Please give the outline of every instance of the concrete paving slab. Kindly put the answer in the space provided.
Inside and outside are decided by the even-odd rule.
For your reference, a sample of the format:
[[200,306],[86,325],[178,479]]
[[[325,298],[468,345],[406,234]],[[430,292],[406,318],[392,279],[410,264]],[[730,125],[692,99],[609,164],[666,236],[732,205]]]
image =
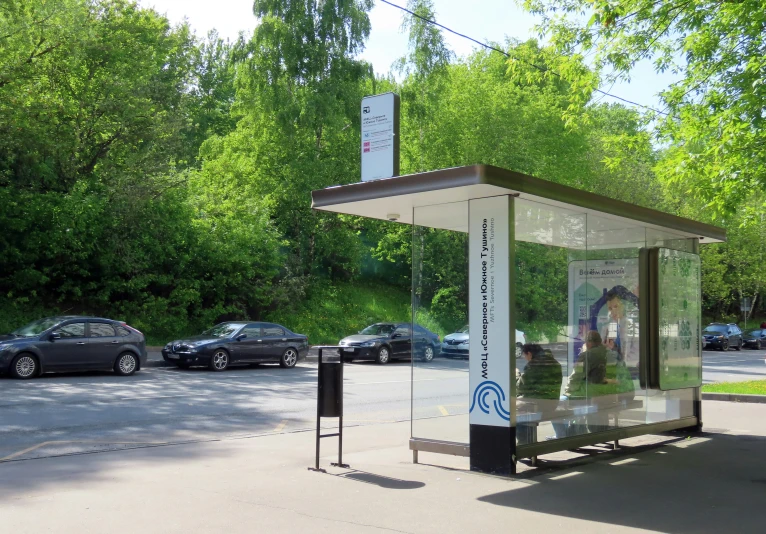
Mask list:
[[[331,532],[338,533],[396,532],[415,533],[530,532],[604,533],[621,532],[762,532],[766,511],[762,504],[766,494],[766,405],[705,402],[706,426],[717,430],[697,436],[671,435],[665,445],[627,442],[627,448],[595,457],[550,460],[543,469],[525,471],[511,480],[468,472],[465,459],[422,453],[421,464],[413,466],[407,444],[409,423],[382,424],[350,428],[346,433],[344,460],[351,464],[352,470],[329,468],[327,475],[306,470],[313,463],[314,437],[312,432],[285,433],[252,438],[0,463],[0,533],[46,532],[75,533]],[[323,466],[335,459],[334,439],[323,442]]]

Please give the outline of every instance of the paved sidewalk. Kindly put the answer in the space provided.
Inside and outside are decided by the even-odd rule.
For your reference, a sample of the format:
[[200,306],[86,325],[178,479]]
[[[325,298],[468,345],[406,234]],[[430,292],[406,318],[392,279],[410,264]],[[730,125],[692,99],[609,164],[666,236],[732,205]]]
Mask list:
[[[539,470],[528,470],[512,480],[469,473],[464,459],[421,453],[421,465],[413,465],[407,446],[409,424],[396,423],[350,428],[346,433],[344,458],[354,470],[330,469],[327,475],[306,470],[313,461],[314,434],[310,432],[279,434],[255,438],[13,462],[0,463],[0,533],[81,533],[241,533],[306,532],[359,533],[401,532],[412,533],[530,532],[603,533],[650,531],[684,533],[715,532],[762,532],[766,516],[766,405],[705,402],[703,408],[707,432],[699,437],[663,436],[664,446],[652,445],[653,439],[626,440],[621,451],[548,464]],[[334,439],[324,439],[324,467],[333,461]]]

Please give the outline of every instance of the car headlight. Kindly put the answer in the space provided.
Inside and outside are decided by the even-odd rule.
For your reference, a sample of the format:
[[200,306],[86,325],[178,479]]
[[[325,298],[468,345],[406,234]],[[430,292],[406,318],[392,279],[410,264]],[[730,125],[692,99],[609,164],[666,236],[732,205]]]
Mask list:
[[717,339],[722,340],[724,339],[724,336],[723,335],[719,335],[718,337],[717,335]]
[[0,344],[0,351],[2,351],[6,349],[11,347],[11,344]]
[[368,341],[360,344],[359,346],[364,347],[371,347],[375,346],[377,342],[373,341]]

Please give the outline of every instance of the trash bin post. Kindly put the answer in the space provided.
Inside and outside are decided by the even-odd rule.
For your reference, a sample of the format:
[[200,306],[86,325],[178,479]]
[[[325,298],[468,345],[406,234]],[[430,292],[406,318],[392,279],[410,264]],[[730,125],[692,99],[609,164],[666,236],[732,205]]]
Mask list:
[[[318,383],[317,406],[316,449],[315,466],[308,469],[314,471],[327,472],[319,467],[320,449],[320,439],[338,436],[338,462],[330,464],[337,467],[346,468],[351,466],[342,462],[343,412],[343,363],[342,347],[330,346],[317,347],[318,351]],[[321,434],[321,417],[339,417],[339,429],[337,433]],[[325,349],[337,350],[339,355],[339,362],[324,362],[323,353]]]
[[339,423],[339,430],[338,435],[339,439],[338,446],[338,463],[331,463],[332,466],[344,468],[351,467],[348,465],[343,463],[342,458],[343,436],[343,381],[344,369],[342,349],[339,352],[339,360],[338,381],[336,391],[337,398],[340,400]]

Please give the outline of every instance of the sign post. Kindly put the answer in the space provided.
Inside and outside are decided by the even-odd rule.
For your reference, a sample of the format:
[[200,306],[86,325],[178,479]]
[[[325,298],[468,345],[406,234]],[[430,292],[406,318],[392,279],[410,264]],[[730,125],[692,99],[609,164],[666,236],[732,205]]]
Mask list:
[[488,473],[503,474],[515,474],[515,405],[515,383],[511,380],[515,369],[515,307],[514,281],[510,271],[513,265],[514,235],[513,197],[505,195],[469,201],[469,349],[471,356],[469,363],[469,387],[470,465],[472,470]]
[[398,95],[394,93],[385,93],[379,95],[369,96],[362,99],[361,112],[361,181],[368,181],[399,176],[399,146],[400,100]]

